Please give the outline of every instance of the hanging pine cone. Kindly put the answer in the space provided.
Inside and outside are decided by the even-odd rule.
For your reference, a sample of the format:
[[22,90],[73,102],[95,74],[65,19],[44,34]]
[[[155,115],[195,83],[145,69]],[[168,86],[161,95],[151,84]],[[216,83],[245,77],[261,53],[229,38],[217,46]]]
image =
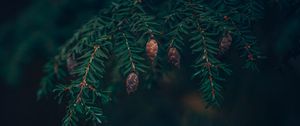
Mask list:
[[232,38],[230,34],[231,33],[227,33],[222,39],[219,46],[220,51],[223,52],[227,51],[230,47],[232,42]]
[[180,58],[181,58],[179,53],[176,48],[172,47],[171,47],[168,52],[168,56],[169,62],[178,68],[180,68]]
[[151,39],[147,42],[146,47],[146,51],[147,55],[149,58],[152,64],[153,64],[154,60],[157,55],[158,49],[158,45],[156,41],[156,40],[151,37]]
[[128,94],[130,94],[136,91],[139,84],[139,80],[138,76],[135,72],[131,72],[127,77],[126,82],[126,89]]

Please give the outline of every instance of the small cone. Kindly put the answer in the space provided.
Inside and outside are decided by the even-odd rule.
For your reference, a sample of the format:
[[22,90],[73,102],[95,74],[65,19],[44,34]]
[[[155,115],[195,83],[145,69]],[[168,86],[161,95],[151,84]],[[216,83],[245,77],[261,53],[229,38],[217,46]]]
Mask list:
[[146,47],[146,51],[147,55],[153,65],[153,63],[157,55],[158,49],[158,45],[155,39],[152,38],[147,42]]
[[138,76],[135,72],[131,72],[127,77],[126,82],[126,89],[128,94],[130,94],[136,91],[139,84],[139,80]]
[[169,62],[178,68],[180,68],[180,58],[181,58],[179,53],[176,48],[172,47],[171,47],[168,52],[168,56]]
[[230,34],[231,33],[227,33],[222,39],[219,46],[220,51],[223,52],[227,51],[230,47],[232,43],[232,38]]

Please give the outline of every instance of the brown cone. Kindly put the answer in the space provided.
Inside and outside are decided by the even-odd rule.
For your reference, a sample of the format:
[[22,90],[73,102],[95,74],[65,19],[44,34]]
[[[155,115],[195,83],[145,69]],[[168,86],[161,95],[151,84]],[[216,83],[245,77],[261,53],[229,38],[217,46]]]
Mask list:
[[219,46],[220,51],[223,52],[227,51],[230,47],[232,42],[232,38],[230,34],[231,33],[227,33],[222,39]]
[[176,48],[172,47],[171,47],[168,52],[168,56],[169,62],[178,68],[180,68],[180,58],[181,58],[179,53]]
[[139,84],[139,80],[138,76],[135,72],[131,72],[127,77],[126,82],[126,89],[128,94],[130,94],[136,91]]
[[158,49],[158,45],[156,41],[156,40],[151,38],[147,43],[146,46],[146,51],[147,55],[149,58],[151,62],[152,64],[157,55]]

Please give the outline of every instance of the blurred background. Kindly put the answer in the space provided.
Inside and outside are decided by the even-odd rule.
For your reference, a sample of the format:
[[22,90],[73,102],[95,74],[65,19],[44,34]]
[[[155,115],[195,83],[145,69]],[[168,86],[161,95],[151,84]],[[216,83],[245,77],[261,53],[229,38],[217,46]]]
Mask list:
[[[172,85],[172,83],[182,83],[181,85],[189,82],[183,82],[175,77],[169,79],[171,84],[158,86],[156,90],[142,93],[142,95],[137,94],[131,97],[123,97],[118,104],[112,104],[108,109],[111,126],[200,126],[258,126],[262,125],[283,126],[300,126],[300,96],[299,92],[300,88],[300,2],[297,0],[269,0],[264,11],[265,18],[255,24],[254,31],[258,38],[258,42],[263,53],[267,58],[259,63],[260,72],[251,72],[240,68],[242,60],[230,60],[231,68],[233,69],[233,73],[224,84],[225,89],[224,94],[225,101],[222,110],[204,109],[204,104],[200,96],[195,93],[184,88]],[[109,5],[111,0],[2,0],[0,6],[0,81],[0,94],[1,101],[0,112],[1,116],[0,121],[1,125],[17,126],[21,125],[40,126],[56,126],[61,124],[61,120],[64,115],[64,106],[59,104],[52,98],[46,98],[39,101],[36,100],[36,94],[43,72],[43,66],[52,56],[56,54],[58,47],[62,45],[75,31],[92,17],[97,14],[100,9]],[[184,75],[184,71],[176,71]],[[158,5],[160,0],[154,0]]]

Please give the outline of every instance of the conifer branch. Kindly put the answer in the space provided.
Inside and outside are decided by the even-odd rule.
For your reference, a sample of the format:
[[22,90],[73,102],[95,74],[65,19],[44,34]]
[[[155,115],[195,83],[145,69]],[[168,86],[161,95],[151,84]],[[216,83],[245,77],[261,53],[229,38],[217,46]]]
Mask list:
[[48,95],[53,91],[51,90],[55,87],[55,83],[58,82],[62,82],[63,80],[67,75],[63,69],[61,69],[61,64],[60,66],[58,62],[56,57],[55,59],[54,59],[50,61],[44,66],[44,70],[46,74],[41,80],[41,84],[39,89],[37,93],[37,100],[39,100],[44,97]]
[[[225,67],[227,65],[222,64],[219,60],[214,57],[216,53],[217,49],[214,49],[213,45],[214,47],[218,43],[206,37],[207,36],[205,30],[201,27],[199,23],[196,23],[196,27],[198,32],[194,32],[200,34],[190,40],[196,42],[190,47],[193,48],[194,52],[198,52],[200,53],[199,58],[197,58],[195,65],[196,70],[198,70],[194,73],[193,77],[195,77],[199,76],[201,79],[201,90],[203,94],[204,98],[207,102],[208,104],[213,106],[220,107],[220,103],[222,99],[221,94],[220,96],[221,86],[215,81],[221,81],[220,74],[219,70],[223,70],[230,71],[229,69]],[[223,66],[224,67],[219,67],[219,66]]]
[[[133,4],[132,1],[127,1],[118,5],[113,9],[116,13],[111,17],[116,19],[117,23],[113,27],[112,29],[116,29],[117,33],[114,36],[115,46],[114,51],[119,60],[119,61],[124,63],[119,66],[123,75],[123,76],[127,76],[130,71],[139,72],[145,73],[148,68],[143,61],[145,61],[144,57],[141,56],[144,51],[145,50],[141,49],[146,47],[138,47],[141,46],[145,46],[144,44],[147,42],[144,35],[148,33],[152,34],[153,31],[157,31],[148,23],[151,23],[153,19],[146,15],[139,2]],[[132,14],[127,13],[129,10]]]
[[129,45],[128,40],[125,34],[126,33],[122,33],[123,36],[125,41],[128,53],[130,62],[131,63],[131,67],[132,71],[136,71],[134,62],[132,57],[132,53]]
[[[205,60],[206,64],[204,66],[207,68],[208,72],[208,77],[210,84],[212,99],[213,102],[215,99],[215,95],[214,82],[212,73],[211,68],[212,65],[215,65],[211,63],[208,56],[208,47],[204,36],[202,34],[203,49],[204,53],[203,57]],[[205,31],[200,31],[203,32]]]
[[170,36],[171,40],[170,38],[169,47],[168,45],[169,48],[174,46],[175,47],[179,49],[180,50],[182,50],[182,48],[185,44],[184,43],[184,38],[183,36],[188,34],[187,30],[189,29],[188,24],[185,23],[187,22],[186,19],[183,19],[182,21],[175,26],[174,30],[172,30],[169,34],[168,32],[167,36]]
[[[185,41],[184,38],[191,38],[189,41],[194,43],[190,46],[194,54],[195,53],[200,54],[195,61],[195,65],[196,70],[192,77],[197,77],[201,78],[201,90],[203,94],[203,98],[207,101],[208,105],[216,106],[219,107],[222,97],[220,94],[221,86],[218,85],[217,81],[223,80],[220,76],[220,71],[225,71],[225,73],[230,74],[230,70],[226,66],[226,65],[220,62],[215,56],[218,52],[218,49],[215,47],[218,47],[218,42],[208,37],[209,35],[213,37],[217,35],[219,31],[224,31],[224,27],[226,26],[226,22],[224,23],[216,18],[217,13],[213,10],[200,4],[202,2],[193,1],[190,0],[182,2],[182,8],[178,8],[178,13],[172,13],[172,15],[167,17],[172,21],[177,21],[171,16],[177,15],[181,15],[179,20],[175,26],[173,30],[167,35],[171,35],[169,46],[170,48],[174,44],[174,40],[178,39],[181,43]],[[206,33],[205,29],[210,29],[211,33]],[[192,35],[187,31],[194,31]],[[204,28],[201,28],[200,23],[202,24]]]
[[88,86],[89,86],[86,79],[87,79],[87,76],[89,72],[90,68],[92,62],[95,57],[95,55],[97,51],[100,47],[99,45],[95,45],[94,48],[94,50],[90,57],[88,64],[87,64],[85,72],[83,78],[82,76],[82,80],[81,82],[78,86],[80,87],[80,90],[78,94],[76,99],[76,103],[79,103],[80,102],[82,98],[80,97],[82,97],[83,89]]
[[[254,36],[248,35],[247,35],[240,30],[240,29],[232,19],[229,19],[233,26],[235,30],[235,31],[232,32],[237,35],[235,36],[238,38],[239,38],[237,42],[238,47],[245,53],[242,53],[241,57],[246,57],[246,61],[245,68],[247,68],[255,71],[258,70],[256,63],[257,59],[258,59],[262,56],[258,56],[260,55],[260,53],[259,51],[255,49],[256,43],[255,44],[256,38]],[[244,31],[249,33],[249,31],[248,30],[244,30]]]
[[[155,57],[159,59],[158,50],[157,36],[163,34],[160,30],[161,20],[156,16],[148,14],[148,9],[144,9],[144,3],[140,0],[120,0],[112,3],[112,6],[100,15],[92,19],[81,27],[64,46],[60,49],[60,53],[56,56],[57,64],[47,68],[48,75],[42,80],[47,84],[43,84],[39,94],[46,94],[51,90],[56,93],[59,103],[65,99],[68,101],[67,111],[63,121],[63,125],[76,125],[77,123],[91,125],[98,125],[103,123],[105,117],[101,108],[104,103],[109,100],[109,96],[103,93],[103,87],[105,72],[106,61],[110,58],[109,55],[116,56],[116,66],[120,71],[123,80],[117,80],[121,82],[126,79],[126,85],[127,93],[132,93],[138,89],[139,82],[152,81],[148,77],[158,73],[152,72],[148,72],[150,63],[146,60],[145,55],[149,58],[152,64],[155,60]],[[244,50],[241,56],[246,56],[248,65],[259,58],[259,53],[253,46],[255,43],[255,38],[250,35],[249,27],[244,28],[243,26],[249,26],[249,22],[253,22],[258,15],[256,14],[260,8],[256,3],[243,3],[237,0],[224,1],[222,0],[211,1],[201,0],[184,0],[173,4],[176,6],[169,15],[165,16],[166,34],[168,53],[168,60],[175,66],[179,68],[180,64],[180,53],[190,52],[185,50],[184,46],[190,46],[192,53],[192,59],[194,71],[191,78],[199,79],[200,89],[206,102],[210,106],[220,107],[221,102],[223,98],[221,94],[222,87],[219,83],[224,81],[223,76],[230,75],[231,71],[226,64],[218,57],[221,50],[229,49],[233,38],[240,49]],[[235,7],[233,6],[240,5],[251,6],[250,9],[255,9],[250,11]],[[238,13],[240,11],[255,18],[242,17]],[[227,40],[226,47],[222,47],[222,42],[225,37]],[[144,78],[145,74],[151,73],[151,75],[147,76],[148,80]],[[63,75],[65,70],[68,70],[69,75]],[[155,69],[153,63],[151,68]],[[234,35],[231,39],[231,34]]]
[[[75,122],[78,122],[78,117],[83,114],[87,120],[91,119],[97,123],[101,124],[104,117],[103,116],[102,112],[99,107],[92,107],[92,106],[96,105],[95,100],[91,99],[88,97],[86,97],[86,95],[91,94],[95,94],[101,98],[101,99],[106,98],[106,96],[100,92],[96,91],[96,88],[93,86],[97,83],[95,83],[95,79],[93,74],[97,74],[101,79],[103,72],[104,71],[94,65],[100,61],[100,57],[104,58],[106,57],[102,51],[101,50],[105,50],[104,46],[100,50],[100,45],[93,45],[93,50],[83,56],[82,58],[87,58],[85,63],[81,63],[83,64],[79,66],[77,66],[77,70],[74,71],[74,74],[81,75],[81,79],[75,80],[74,79],[72,83],[70,86],[62,87],[62,92],[66,92],[66,91],[73,95],[75,95],[75,97],[71,97],[71,99],[68,107],[67,108],[67,113],[63,121],[63,124],[66,125],[75,124]],[[54,90],[59,92],[59,89]],[[100,65],[103,66],[104,64]],[[95,73],[90,73],[93,72]],[[91,118],[86,118],[89,117]]]

